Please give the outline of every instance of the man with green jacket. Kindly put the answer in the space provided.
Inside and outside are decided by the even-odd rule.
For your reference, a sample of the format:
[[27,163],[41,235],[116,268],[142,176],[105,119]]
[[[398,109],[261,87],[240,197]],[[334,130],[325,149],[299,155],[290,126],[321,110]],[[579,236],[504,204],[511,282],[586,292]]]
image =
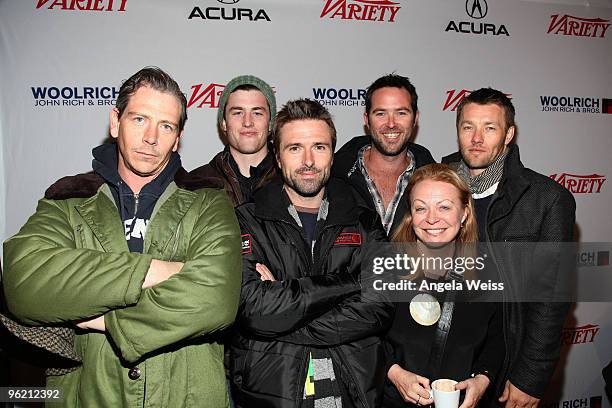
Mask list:
[[5,266],[4,283],[9,309],[15,319],[28,326],[76,327],[73,352],[83,363],[47,377],[47,387],[60,389],[63,395],[62,405],[73,407],[226,407],[228,400],[223,365],[223,347],[214,335],[233,322],[237,310],[241,278],[240,237],[233,207],[223,190],[207,188],[207,180],[191,178],[182,167],[177,149],[186,119],[186,100],[177,83],[159,68],[148,67],[135,74],[121,85],[116,106],[110,113],[110,132],[116,143],[104,144],[94,149],[93,172],[61,179],[48,189],[33,215],[15,236],[4,243]]

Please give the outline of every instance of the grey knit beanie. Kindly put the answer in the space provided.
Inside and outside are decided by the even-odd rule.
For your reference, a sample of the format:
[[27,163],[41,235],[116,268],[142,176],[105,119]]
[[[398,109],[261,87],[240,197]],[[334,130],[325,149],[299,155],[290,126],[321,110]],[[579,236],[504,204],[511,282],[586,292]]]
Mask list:
[[270,86],[264,81],[259,78],[252,75],[243,75],[234,78],[226,84],[219,105],[217,118],[219,127],[221,127],[224,117],[225,108],[230,94],[238,87],[244,85],[250,85],[254,86],[262,92],[268,103],[270,111],[270,117],[269,130],[272,129],[274,120],[276,113],[276,101],[274,92]]

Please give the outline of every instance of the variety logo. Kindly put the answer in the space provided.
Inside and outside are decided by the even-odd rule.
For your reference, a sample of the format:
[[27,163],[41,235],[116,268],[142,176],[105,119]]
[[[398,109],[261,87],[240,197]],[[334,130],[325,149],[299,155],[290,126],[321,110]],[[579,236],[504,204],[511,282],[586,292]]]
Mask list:
[[365,106],[365,98],[366,90],[362,88],[335,88],[330,87],[326,88],[312,88],[314,98],[320,103],[325,106]]
[[545,96],[540,96],[541,111],[546,112],[580,113],[612,113],[612,99],[603,98],[587,97],[556,96],[552,95],[547,95]]
[[31,87],[35,107],[58,106],[99,106],[104,105],[115,106],[117,96],[119,93],[119,89],[112,87],[81,87],[77,86],[59,87],[51,86],[49,87]]
[[[447,97],[442,110],[444,111],[448,110],[455,111],[463,99],[469,95],[472,91],[467,89],[463,89],[459,91],[455,89],[450,90],[446,91]],[[504,94],[510,99],[512,99],[512,94]]]
[[551,21],[549,25],[547,33],[558,34],[569,36],[586,37],[591,37],[604,38],[607,31],[610,26],[610,20],[606,20],[599,18],[590,18],[592,19],[571,16],[566,14],[562,16],[556,14],[551,16]]
[[551,178],[563,186],[571,192],[575,194],[587,194],[600,193],[603,185],[607,179],[605,176],[596,174],[586,175],[577,175],[566,173],[551,174],[550,177]]
[[598,325],[587,324],[583,326],[572,328],[564,328],[562,331],[562,344],[565,345],[581,344],[588,343],[593,343],[596,336],[600,329]]
[[[202,107],[214,108],[218,108],[219,106],[221,96],[225,87],[225,84],[210,83],[212,84],[198,84],[191,87],[192,90],[191,95],[188,101],[187,107],[204,108]],[[272,91],[276,92],[276,88],[272,87]]]
[[50,10],[58,9],[63,10],[98,11],[105,11],[112,12],[110,11],[124,12],[126,6],[127,0],[38,0],[37,2],[36,9],[46,8]]
[[[509,36],[509,32],[504,24],[498,25],[487,22],[461,21],[457,21],[451,20],[446,27],[445,32],[452,31],[458,33],[488,35],[492,35],[497,36],[502,35]],[[486,0],[466,0],[465,7],[466,14],[474,20],[482,20],[487,15],[489,8]]]
[[195,108],[201,108],[205,106],[211,108],[218,108],[221,96],[225,87],[225,84],[219,84],[213,83],[208,85],[202,84],[198,84],[191,87],[192,91],[190,98],[187,105],[188,108],[195,105]]
[[542,403],[538,406],[541,408],[601,408],[602,400],[602,396],[594,396],[590,397],[560,401],[558,402]]
[[[266,11],[263,9],[239,8],[235,7],[207,7],[202,10],[199,6],[195,6],[192,10],[188,17],[189,20],[196,18],[199,18],[205,20],[233,20],[264,21],[271,21]],[[241,0],[218,0],[218,2],[224,5],[232,5],[237,3]]]
[[447,98],[445,102],[443,107],[443,111],[450,109],[451,111],[455,111],[462,100],[472,92],[466,89],[459,91],[453,89],[446,92],[447,94]]
[[327,18],[331,19],[338,18],[345,20],[374,21],[394,22],[397,14],[401,7],[399,1],[383,0],[326,0],[326,3],[321,12],[320,18]]
[[605,266],[609,266],[609,259],[610,251],[585,251],[578,253],[576,257],[577,259],[576,265],[580,267],[588,267]]

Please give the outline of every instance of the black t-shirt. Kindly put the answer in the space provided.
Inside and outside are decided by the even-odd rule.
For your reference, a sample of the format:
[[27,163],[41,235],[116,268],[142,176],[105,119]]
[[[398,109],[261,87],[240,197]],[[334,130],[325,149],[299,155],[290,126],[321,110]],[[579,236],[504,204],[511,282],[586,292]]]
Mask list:
[[234,158],[230,153],[229,158],[229,162],[232,169],[237,177],[243,197],[245,203],[253,200],[253,194],[266,173],[266,169],[270,167],[270,163],[273,159],[271,154],[269,153],[256,167],[250,165],[249,172],[249,177],[242,175]]
[[318,209],[310,209],[299,207],[301,208],[296,208],[301,221],[303,230],[304,238],[307,243],[310,248],[315,238],[316,225],[318,214]]

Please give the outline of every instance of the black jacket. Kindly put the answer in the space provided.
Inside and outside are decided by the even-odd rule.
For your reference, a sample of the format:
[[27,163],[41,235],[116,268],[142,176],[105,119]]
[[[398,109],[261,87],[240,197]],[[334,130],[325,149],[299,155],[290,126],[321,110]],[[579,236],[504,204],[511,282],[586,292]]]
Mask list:
[[[359,150],[364,146],[370,144],[370,136],[359,136],[353,138],[340,148],[334,156],[334,161],[332,169],[332,176],[339,178],[350,184],[359,194],[359,196],[365,205],[373,211],[377,211],[372,197],[369,192],[366,182],[361,172],[355,165],[358,155]],[[429,150],[421,145],[409,142],[408,148],[414,156],[416,168],[435,162]],[[401,221],[408,208],[408,199],[405,192],[398,206],[394,217],[391,232],[395,230]]]
[[[518,146],[510,144],[502,178],[487,210],[486,242],[569,242],[573,240],[573,231],[575,220],[575,200],[569,191],[549,178],[523,166],[520,159]],[[505,302],[503,312],[506,355],[504,365],[496,383],[497,395],[501,394],[506,379],[531,396],[541,399],[552,376],[560,351],[560,337],[565,317],[569,309],[569,304],[560,302],[541,302],[519,303]],[[532,257],[511,257],[492,251],[503,280],[509,282],[531,268]],[[441,159],[443,163],[457,163],[461,157],[459,152]],[[561,269],[558,260],[547,265],[550,270]],[[543,275],[548,271],[537,271]]]
[[[218,183],[222,183],[224,189],[235,207],[250,200],[246,199],[245,195],[250,195],[250,193],[245,194],[242,190],[236,173],[232,168],[230,161],[231,153],[227,147],[219,153],[207,164],[199,167],[191,172],[190,175],[195,178],[210,179],[218,179]],[[260,178],[253,190],[260,188],[276,176],[277,172],[271,146],[269,146],[268,155],[260,165],[261,170]]]
[[[307,370],[307,357],[310,348],[321,347],[329,350],[339,380],[351,397],[351,401],[342,400],[345,407],[373,407],[379,404],[385,376],[382,345],[379,337],[390,325],[394,305],[361,293],[358,274],[367,249],[366,244],[386,239],[377,217],[366,208],[355,205],[350,187],[337,180],[330,180],[327,186],[328,215],[323,225],[318,224],[312,253],[303,237],[301,229],[288,211],[290,202],[279,181],[271,182],[256,193],[254,202],[238,207],[237,212],[243,235],[243,284],[236,326],[237,333],[232,340],[231,369],[234,399],[239,407],[299,407],[302,401]],[[261,281],[254,267],[258,262],[266,265],[275,276],[277,282]]]

